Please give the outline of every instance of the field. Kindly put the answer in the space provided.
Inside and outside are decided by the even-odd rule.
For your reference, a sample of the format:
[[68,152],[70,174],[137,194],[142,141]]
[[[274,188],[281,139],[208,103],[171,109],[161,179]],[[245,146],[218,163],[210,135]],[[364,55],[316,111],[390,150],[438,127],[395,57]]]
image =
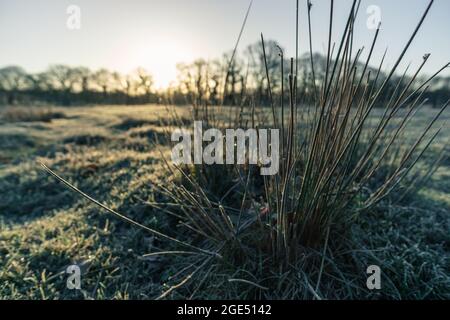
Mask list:
[[[67,188],[43,170],[40,161],[85,192],[108,206],[145,225],[175,235],[173,222],[166,214],[144,202],[164,200],[154,187],[156,183],[165,183],[169,177],[164,169],[160,151],[168,151],[163,119],[168,112],[163,106],[147,105],[143,106],[111,106],[54,108],[41,115],[21,114],[0,120],[0,189],[0,299],[154,299],[167,289],[167,283],[187,266],[181,257],[162,256],[143,256],[147,253],[165,249],[164,242],[114,217]],[[420,190],[399,203],[394,202],[395,196],[386,199],[371,211],[361,216],[351,229],[358,245],[351,254],[358,255],[370,251],[383,271],[383,281],[388,281],[390,290],[369,293],[355,289],[354,298],[426,299],[431,298],[450,298],[450,163],[448,157]],[[242,298],[249,286],[244,283],[231,283],[224,289],[223,280],[215,283],[199,284],[171,292],[166,298]],[[66,267],[73,264],[82,266],[82,290],[69,290],[66,286]],[[450,141],[450,129],[444,125],[441,135],[419,165],[432,163],[439,150]],[[425,123],[432,119],[437,110],[425,108],[414,121]],[[441,125],[450,118],[450,109],[440,119]],[[339,296],[333,292],[321,292],[325,298]],[[365,284],[347,283],[346,286],[357,288]],[[180,113],[188,112],[187,108],[177,107]],[[155,147],[154,143],[165,145],[161,149]]]

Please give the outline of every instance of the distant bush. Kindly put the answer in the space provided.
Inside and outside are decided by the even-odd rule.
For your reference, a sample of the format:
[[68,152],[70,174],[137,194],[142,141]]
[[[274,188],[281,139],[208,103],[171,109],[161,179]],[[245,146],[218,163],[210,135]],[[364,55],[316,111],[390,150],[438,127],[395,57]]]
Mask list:
[[65,118],[65,114],[63,112],[53,111],[47,108],[41,108],[33,107],[35,108],[25,107],[10,107],[0,114],[0,119],[6,122],[49,122],[54,119],[60,119]]
[[109,139],[106,137],[101,135],[85,134],[79,134],[81,135],[76,135],[68,137],[63,140],[64,143],[71,143],[76,145],[89,146],[94,146],[98,145],[103,142],[107,141]]

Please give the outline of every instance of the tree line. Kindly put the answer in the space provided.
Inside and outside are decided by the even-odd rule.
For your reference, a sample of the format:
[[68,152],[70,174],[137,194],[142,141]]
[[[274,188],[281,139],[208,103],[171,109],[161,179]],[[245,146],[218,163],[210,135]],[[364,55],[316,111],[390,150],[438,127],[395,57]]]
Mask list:
[[[124,104],[128,105],[149,103],[182,104],[207,104],[243,105],[251,102],[261,105],[268,105],[272,99],[288,99],[286,92],[287,75],[292,71],[292,62],[284,57],[283,48],[276,42],[272,40],[265,42],[264,48],[260,41],[250,45],[241,54],[225,53],[219,58],[210,61],[198,59],[190,63],[181,63],[177,65],[177,78],[169,87],[162,90],[155,90],[152,73],[140,67],[127,75],[105,69],[91,70],[85,67],[72,67],[65,65],[52,65],[45,71],[38,73],[28,73],[20,66],[8,66],[0,69],[0,105],[29,104],[39,103],[64,105],[97,104]],[[299,94],[306,99],[313,97],[314,85],[326,71],[326,58],[319,54],[314,54],[314,74],[312,70],[310,53],[299,57],[297,74]],[[440,77],[435,79],[427,94],[429,104],[438,105],[444,101],[450,91],[450,77]],[[395,88],[398,77],[392,81],[391,87]]]

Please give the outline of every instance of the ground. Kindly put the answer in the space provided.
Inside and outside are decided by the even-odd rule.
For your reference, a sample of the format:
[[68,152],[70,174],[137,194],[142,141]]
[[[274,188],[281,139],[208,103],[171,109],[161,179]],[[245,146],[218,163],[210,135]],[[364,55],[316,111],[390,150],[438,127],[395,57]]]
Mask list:
[[[99,299],[152,299],[163,293],[166,282],[175,271],[170,266],[170,258],[158,259],[142,256],[161,248],[158,239],[118,219],[72,192],[42,170],[39,162],[43,162],[83,191],[116,210],[146,225],[159,230],[170,230],[171,226],[165,214],[147,205],[143,201],[159,201],[159,194],[154,191],[154,185],[167,179],[162,164],[158,143],[164,143],[166,124],[158,120],[169,113],[164,106],[110,106],[53,108],[55,118],[17,119],[0,122],[0,277],[0,299],[69,299],[76,298]],[[381,263],[385,280],[393,283],[397,290],[385,295],[381,292],[368,298],[450,298],[450,165],[448,157],[420,191],[398,203],[387,200],[354,224],[354,233],[361,245],[354,250],[372,250]],[[82,290],[69,290],[66,286],[66,267],[75,263],[82,267]],[[444,125],[441,135],[421,165],[430,164],[441,148],[450,141],[450,130]],[[431,119],[437,110],[424,109],[416,121],[422,123]],[[450,117],[447,111],[440,124]],[[187,298],[173,293],[171,298]]]

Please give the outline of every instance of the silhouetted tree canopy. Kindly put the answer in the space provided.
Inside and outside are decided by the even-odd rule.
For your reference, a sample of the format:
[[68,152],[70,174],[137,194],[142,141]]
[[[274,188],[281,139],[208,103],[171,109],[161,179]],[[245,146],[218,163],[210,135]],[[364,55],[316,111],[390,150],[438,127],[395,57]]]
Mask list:
[[[87,104],[138,104],[155,103],[204,105],[209,104],[240,105],[253,103],[261,105],[269,105],[270,101],[268,76],[273,99],[287,99],[287,78],[291,70],[291,59],[285,56],[282,47],[275,41],[268,39],[265,43],[265,55],[260,41],[250,45],[231,59],[232,53],[225,53],[219,58],[211,60],[198,59],[190,63],[178,63],[177,68],[178,73],[174,83],[163,90],[155,91],[152,71],[139,68],[128,74],[122,74],[108,69],[90,70],[82,66],[73,67],[65,65],[51,65],[43,73],[28,74],[24,69],[18,66],[8,66],[0,69],[0,104],[4,105],[41,103],[46,104],[72,105]],[[299,57],[297,81],[299,95],[305,99],[312,96],[314,85],[309,53]],[[425,96],[433,106],[441,105],[448,97],[450,90],[450,77],[437,77],[431,84]],[[325,73],[326,67],[326,58],[319,54],[314,54],[314,73],[318,84]],[[400,77],[396,76],[392,80],[386,95],[393,92]],[[386,77],[381,72],[376,80],[381,81]],[[377,73],[376,69],[368,68],[373,75]],[[421,77],[418,82],[425,82],[427,77]],[[404,77],[403,83],[408,83],[408,77]],[[281,93],[284,80],[284,94]],[[283,70],[284,79],[281,76]]]

